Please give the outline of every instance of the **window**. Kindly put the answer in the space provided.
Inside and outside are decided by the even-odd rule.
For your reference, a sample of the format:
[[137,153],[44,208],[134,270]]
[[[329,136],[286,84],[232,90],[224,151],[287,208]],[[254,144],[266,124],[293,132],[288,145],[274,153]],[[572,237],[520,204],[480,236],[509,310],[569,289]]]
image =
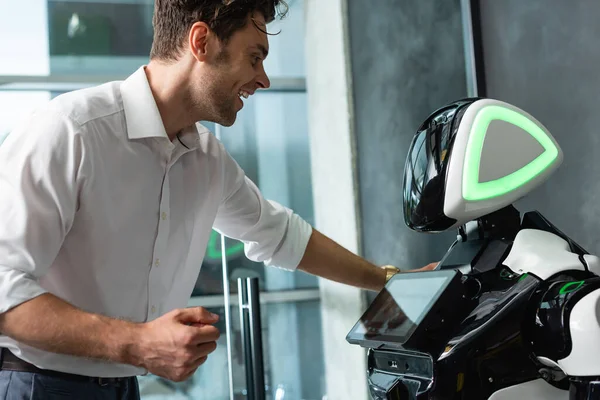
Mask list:
[[153,0],[92,1],[88,0],[66,1],[49,0],[48,5],[48,17],[50,68],[53,74],[67,75],[73,73],[80,75],[108,75],[130,73],[146,62],[152,42],[153,29],[151,22],[153,7]]
[[[240,242],[227,239],[225,249],[230,291],[224,298],[221,239],[215,231],[208,245],[205,259],[189,304],[203,306],[222,316],[218,326],[222,333],[217,349],[191,379],[182,383],[167,382],[154,376],[139,377],[143,400],[209,399],[229,399],[228,367],[232,370],[234,399],[245,398],[246,387],[243,357],[240,348],[240,324],[237,306],[237,278],[256,276],[260,282],[266,393],[269,400],[297,399],[316,400],[323,398],[325,388],[318,283],[316,278],[299,271],[292,273],[249,261],[245,256]],[[37,107],[61,93],[126,77],[147,61],[151,45],[153,0],[21,0],[3,8],[0,18],[0,36],[13,39],[0,41],[0,145],[15,125]],[[268,26],[270,32],[279,34],[270,36],[270,53],[264,65],[272,81],[272,89],[258,92],[246,102],[235,125],[227,128],[207,124],[221,139],[228,150],[267,197],[290,207],[312,224],[313,218],[309,145],[308,140],[306,98],[304,83],[304,13],[302,0],[288,0],[289,16]],[[232,350],[230,359],[227,351],[225,325],[226,298],[230,304]]]
[[13,126],[28,116],[29,113],[36,107],[42,105],[50,100],[51,93],[43,91],[4,91],[0,90],[0,145],[8,135]]

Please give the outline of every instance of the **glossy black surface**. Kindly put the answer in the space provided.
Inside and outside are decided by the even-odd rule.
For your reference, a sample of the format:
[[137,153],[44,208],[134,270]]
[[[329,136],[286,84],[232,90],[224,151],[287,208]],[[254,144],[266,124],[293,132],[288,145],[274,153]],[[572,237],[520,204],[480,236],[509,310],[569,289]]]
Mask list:
[[400,351],[396,352],[387,351],[369,350],[368,355],[369,365],[368,378],[371,394],[374,399],[394,399],[411,400],[415,399],[426,398],[427,392],[433,381],[433,361],[431,357],[425,354],[420,354]]
[[409,149],[404,172],[404,217],[406,225],[416,231],[438,232],[447,229],[457,221],[446,216],[443,211],[446,175],[450,153],[460,121],[468,106],[478,99],[471,98],[457,101],[446,106],[432,113],[416,132]]
[[[449,340],[446,352],[441,355],[436,365],[436,375],[440,378],[432,392],[433,398],[470,399],[486,399],[494,392],[505,387],[535,379],[538,374],[538,368],[531,360],[528,346],[521,333],[521,328],[528,300],[541,282],[531,275],[516,275],[506,268],[501,267],[475,276],[482,284],[482,294],[478,299],[478,304],[461,325],[462,331]],[[457,372],[461,372],[463,376],[459,391],[457,391]]]

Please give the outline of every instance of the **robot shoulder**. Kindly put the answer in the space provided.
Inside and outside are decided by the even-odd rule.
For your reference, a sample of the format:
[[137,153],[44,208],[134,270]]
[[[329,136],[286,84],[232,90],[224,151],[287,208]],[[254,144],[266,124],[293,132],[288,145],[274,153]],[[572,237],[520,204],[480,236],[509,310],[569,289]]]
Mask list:
[[600,263],[598,257],[590,255],[584,255],[585,265],[579,255],[571,251],[569,243],[558,235],[543,230],[531,229],[523,229],[517,233],[510,251],[503,264],[509,268],[514,272],[519,274],[530,273],[545,281],[552,276],[564,271],[577,270],[586,271],[586,264],[590,271],[598,275],[600,271]]

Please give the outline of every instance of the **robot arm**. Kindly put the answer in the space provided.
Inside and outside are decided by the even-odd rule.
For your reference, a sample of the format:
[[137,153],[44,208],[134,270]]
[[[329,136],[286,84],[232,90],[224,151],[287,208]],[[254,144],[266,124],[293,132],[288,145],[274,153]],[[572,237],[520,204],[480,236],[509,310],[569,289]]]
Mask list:
[[569,319],[569,329],[572,342],[572,349],[569,356],[557,362],[570,378],[570,393],[573,400],[598,398],[600,390],[600,288],[587,294],[574,306]]
[[[600,377],[600,283],[597,278],[593,278],[594,283],[589,286],[596,287],[596,289],[590,288],[592,290],[576,301],[571,310],[565,329],[568,329],[568,335],[570,338],[570,346],[571,350],[567,356],[556,361],[562,370],[570,377]],[[581,285],[579,282],[573,282],[572,287]],[[588,286],[582,280],[581,288]],[[568,286],[565,290],[569,290]]]
[[524,329],[533,351],[539,362],[554,372],[545,378],[550,381],[555,380],[557,376],[569,378],[571,399],[590,399],[591,394],[600,395],[600,277],[598,273],[599,258],[590,254],[580,255],[572,252],[567,241],[552,233],[535,229],[522,229],[516,236],[510,252],[503,263],[516,273],[534,275],[544,283],[532,300],[532,314],[524,323]]
[[[600,398],[600,278],[595,277],[579,281],[557,282],[550,286],[539,305],[536,315],[536,324],[532,344],[539,361],[555,372],[551,375],[556,376],[556,372],[563,376],[567,376],[570,384],[570,400],[587,400]],[[547,380],[552,380],[552,376],[546,376]]]
[[539,293],[540,299],[536,304],[535,321],[531,336],[536,355],[546,357],[556,362],[567,376],[600,376],[600,277],[598,271],[600,264],[600,258],[588,254],[582,255],[572,252],[566,240],[550,232],[536,229],[522,229],[516,236],[511,249],[503,263],[517,274],[532,274],[546,283]]

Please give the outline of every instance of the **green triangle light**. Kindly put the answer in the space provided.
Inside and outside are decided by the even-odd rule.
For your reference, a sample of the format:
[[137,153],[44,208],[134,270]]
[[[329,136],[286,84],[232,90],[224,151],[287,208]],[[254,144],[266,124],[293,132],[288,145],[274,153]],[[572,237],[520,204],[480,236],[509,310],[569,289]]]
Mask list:
[[[222,257],[222,249],[218,245],[220,237],[219,233],[212,229],[207,248],[205,257],[212,261],[221,261]],[[230,246],[226,246],[225,253],[227,258],[234,257],[239,255],[243,253],[244,249],[244,244],[241,242],[236,242]]]
[[[478,112],[473,123],[467,145],[463,173],[462,191],[464,199],[470,201],[478,201],[493,198],[510,192],[525,184],[538,175],[554,162],[560,152],[550,137],[535,123],[525,116],[507,108],[499,106],[486,106]],[[486,182],[479,182],[479,174],[482,150],[486,133],[489,125],[494,120],[501,120],[517,126],[537,140],[545,151],[535,159],[517,171],[498,179]]]

